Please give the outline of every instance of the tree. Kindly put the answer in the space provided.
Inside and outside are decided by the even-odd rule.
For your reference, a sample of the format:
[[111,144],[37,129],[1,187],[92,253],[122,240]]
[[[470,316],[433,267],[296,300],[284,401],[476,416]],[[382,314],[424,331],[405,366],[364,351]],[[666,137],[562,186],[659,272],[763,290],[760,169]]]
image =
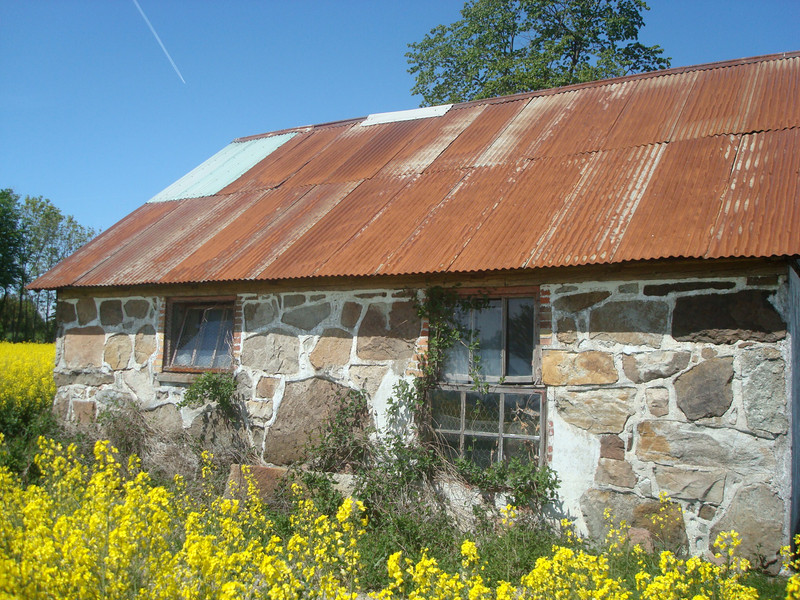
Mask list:
[[[2,189],[0,193],[0,283],[3,293],[0,303],[0,318],[5,314],[8,294],[15,286],[22,274],[21,255],[23,240],[20,227],[19,196],[10,189]],[[5,319],[2,319],[3,333],[5,329]]]
[[440,25],[431,30],[421,42],[409,44],[410,51],[406,55],[410,65],[409,72],[416,77],[412,92],[423,96],[423,105],[452,103],[572,84],[668,67],[670,63],[659,46],[645,46],[637,41],[639,29],[644,25],[642,10],[649,10],[644,0],[469,0],[461,11],[462,19],[450,25]]

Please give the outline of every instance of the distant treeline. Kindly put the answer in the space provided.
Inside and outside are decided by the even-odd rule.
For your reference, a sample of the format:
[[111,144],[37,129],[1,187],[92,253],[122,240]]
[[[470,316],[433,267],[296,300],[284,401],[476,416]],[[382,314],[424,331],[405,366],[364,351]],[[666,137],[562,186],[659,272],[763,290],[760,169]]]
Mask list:
[[55,291],[27,291],[26,286],[92,238],[96,233],[94,229],[82,226],[70,215],[65,215],[47,198],[26,196],[23,201],[12,189],[1,189],[0,194],[0,281],[3,291],[0,301],[0,339],[12,341],[30,341],[49,342],[54,340],[56,332],[55,314],[56,296]]

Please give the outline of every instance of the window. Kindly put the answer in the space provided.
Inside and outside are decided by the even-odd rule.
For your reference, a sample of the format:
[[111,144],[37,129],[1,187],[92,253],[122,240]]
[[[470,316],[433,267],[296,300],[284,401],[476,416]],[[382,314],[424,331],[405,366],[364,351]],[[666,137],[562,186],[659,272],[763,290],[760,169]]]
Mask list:
[[463,457],[483,467],[495,462],[516,458],[525,461],[539,461],[543,439],[541,432],[544,390],[538,385],[537,348],[538,343],[537,298],[529,295],[491,298],[480,307],[459,311],[456,316],[464,336],[449,351],[443,369],[440,386],[431,393],[432,425],[452,457]]
[[228,370],[232,365],[232,350],[234,300],[206,299],[195,301],[173,301],[168,304],[167,341],[165,345],[165,363],[170,371],[189,371]]

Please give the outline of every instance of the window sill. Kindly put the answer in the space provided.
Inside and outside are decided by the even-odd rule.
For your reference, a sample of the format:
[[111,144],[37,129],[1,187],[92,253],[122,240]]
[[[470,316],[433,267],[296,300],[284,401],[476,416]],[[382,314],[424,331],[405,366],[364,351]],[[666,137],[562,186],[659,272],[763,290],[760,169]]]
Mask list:
[[189,385],[195,381],[202,373],[161,372],[157,374],[156,379],[158,384],[184,384]]

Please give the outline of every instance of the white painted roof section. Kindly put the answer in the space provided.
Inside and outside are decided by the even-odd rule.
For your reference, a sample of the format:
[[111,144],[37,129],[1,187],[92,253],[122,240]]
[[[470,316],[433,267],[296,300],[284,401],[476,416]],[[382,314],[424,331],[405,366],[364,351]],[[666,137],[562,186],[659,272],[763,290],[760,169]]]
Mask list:
[[436,117],[444,115],[452,106],[451,104],[420,108],[408,110],[371,114],[365,120],[361,122],[361,126],[367,126],[379,124]]
[[232,143],[225,147],[213,156],[152,198],[147,203],[153,203],[214,195],[238,178],[294,136],[297,132],[292,132],[273,136]]

